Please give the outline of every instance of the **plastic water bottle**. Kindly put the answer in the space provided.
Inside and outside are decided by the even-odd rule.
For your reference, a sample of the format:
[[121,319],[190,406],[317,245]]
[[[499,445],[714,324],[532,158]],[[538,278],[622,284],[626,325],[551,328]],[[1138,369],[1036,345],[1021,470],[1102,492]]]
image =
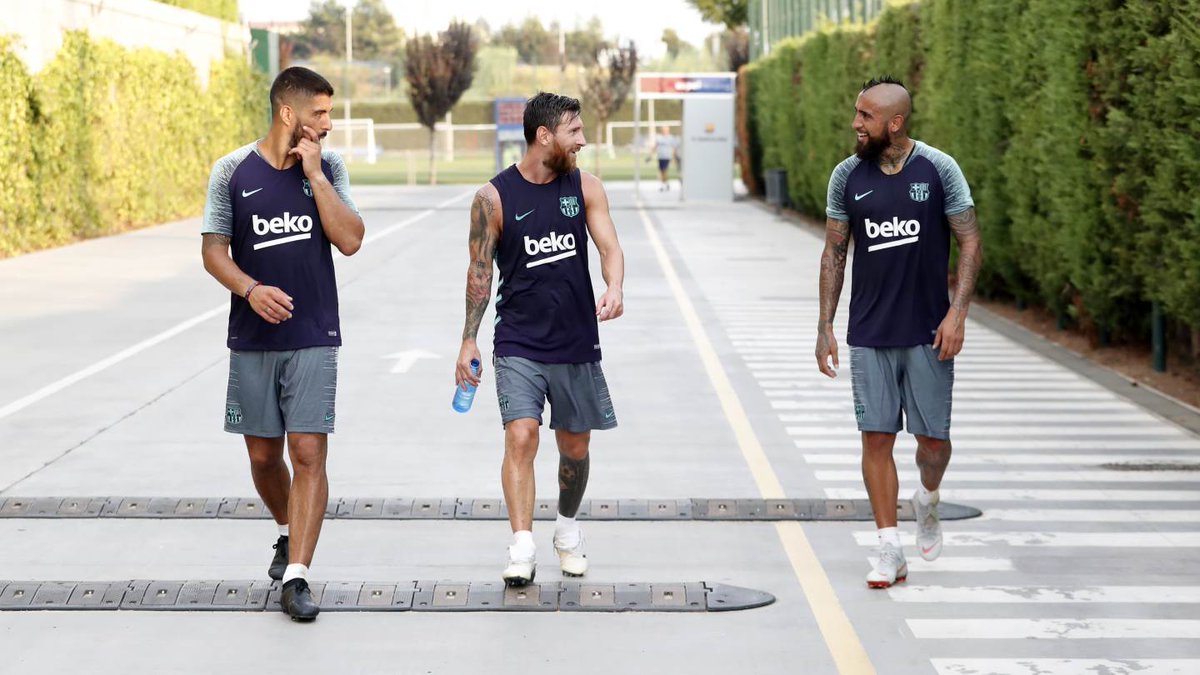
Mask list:
[[[452,405],[454,410],[460,413],[465,413],[470,410],[477,387],[467,382],[466,389],[460,386],[456,387]],[[470,366],[472,375],[478,375],[480,367],[480,361],[476,359],[472,359]]]

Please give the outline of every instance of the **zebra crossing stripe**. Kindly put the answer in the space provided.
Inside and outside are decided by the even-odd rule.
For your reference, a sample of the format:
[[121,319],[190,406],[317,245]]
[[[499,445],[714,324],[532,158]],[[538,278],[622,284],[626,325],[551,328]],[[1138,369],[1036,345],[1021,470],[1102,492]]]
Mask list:
[[1040,639],[1049,640],[1072,639],[1200,639],[1200,620],[1185,619],[1061,618],[1017,619],[979,619],[955,618],[951,619],[907,619],[906,623],[915,638],[948,640],[959,639]]
[[[1112,437],[1116,436],[1194,438],[1182,430],[1174,427],[1162,427],[1151,429],[1123,426],[1094,426],[1083,428],[1022,425],[1019,430],[1023,436],[1031,436],[1054,437],[1058,436],[1075,437],[1086,435]],[[1012,433],[1015,429],[1010,425],[970,425],[961,427],[955,426],[952,431],[952,437],[957,440],[966,437],[982,436],[989,437],[1003,436]],[[831,430],[823,427],[799,426],[790,426],[785,429],[790,436],[828,436]],[[1020,447],[1023,439],[1015,439],[1011,443]]]
[[[928,561],[918,558],[908,559],[907,564],[910,572],[923,574],[953,572],[1010,572],[1015,570],[1013,562],[1010,558],[992,557],[942,556],[935,561]],[[867,557],[868,564],[873,567],[879,562],[878,557]]]
[[[942,488],[942,499],[958,502],[1032,501],[1069,502],[1077,501],[1114,502],[1200,502],[1200,491],[1194,490],[1122,489],[1044,489],[956,488],[952,489]],[[866,490],[861,488],[823,488],[826,498],[844,500],[867,499]],[[916,488],[913,484],[909,489]]]
[[[1051,466],[1070,465],[1126,464],[1177,464],[1200,461],[1200,455],[1151,455],[1131,454],[1111,455],[1107,454],[1075,455],[1047,454],[998,454],[992,455],[966,454],[962,456],[954,456],[951,463],[950,476],[956,475],[955,467],[964,465],[975,466],[979,465],[994,466],[1043,465]],[[810,453],[802,455],[806,463],[824,465],[851,465],[858,466],[861,462],[861,455],[857,453]]]
[[1000,586],[954,586],[897,585],[890,588],[888,592],[892,600],[905,603],[983,603],[987,604],[1010,603],[1016,604],[1039,603],[1139,603],[1195,604],[1200,603],[1200,587],[1170,586],[1030,586],[1022,585]]
[[[962,448],[969,447],[972,452],[991,450],[1036,450],[1041,449],[1058,451],[1083,450],[1130,450],[1151,451],[1180,450],[1200,451],[1200,440],[1183,438],[1127,439],[1022,439],[1005,440],[991,439],[973,439],[956,446]],[[810,450],[815,446],[830,450],[846,449],[861,450],[861,441],[856,431],[842,436],[820,439],[815,438],[799,439],[795,441],[797,447]],[[916,449],[916,440],[907,435],[898,435],[895,448],[906,451]],[[952,463],[962,461],[956,456]]]
[[[1052,482],[1057,483],[1082,482],[1145,483],[1172,482],[1200,482],[1200,471],[1147,471],[1143,472],[1059,469],[1051,471],[1018,471],[1006,470],[984,471],[955,471],[950,474],[950,479],[955,485],[966,482]],[[814,472],[816,480],[832,482],[862,482],[861,470],[818,470]],[[906,483],[914,483],[920,479],[917,471],[898,471],[899,480]]]
[[1106,675],[1193,675],[1200,672],[1200,659],[1113,659],[1079,658],[935,658],[930,660],[938,675],[1097,675],[1102,673]]
[[1104,523],[1200,523],[1200,510],[1164,509],[1145,510],[1127,509],[1098,510],[1094,509],[987,509],[977,520],[1024,522],[1081,522]]
[[[1075,547],[1098,548],[1185,548],[1200,547],[1200,532],[1055,532],[1031,531],[988,532],[984,531],[966,532],[950,530],[943,533],[944,545],[969,547],[1004,545],[1018,547]],[[860,546],[878,546],[878,534],[876,530],[854,532],[855,541]],[[915,534],[902,532],[900,536],[903,546],[916,546]]]
[[[954,413],[953,418],[954,427],[974,423],[1003,423],[1011,428],[1035,423],[1094,424],[1098,422],[1121,422],[1130,427],[1141,426],[1145,427],[1162,425],[1163,421],[1146,413],[1131,411],[1127,412],[1067,413],[1023,413],[1019,412],[1003,413]],[[849,401],[834,409],[815,411],[809,410],[809,402],[802,400],[770,400],[771,408],[780,411],[800,410],[805,412],[787,412],[780,415],[780,420],[786,422],[809,422],[816,423],[843,422],[842,426],[854,426],[845,424],[846,411],[850,409]]]

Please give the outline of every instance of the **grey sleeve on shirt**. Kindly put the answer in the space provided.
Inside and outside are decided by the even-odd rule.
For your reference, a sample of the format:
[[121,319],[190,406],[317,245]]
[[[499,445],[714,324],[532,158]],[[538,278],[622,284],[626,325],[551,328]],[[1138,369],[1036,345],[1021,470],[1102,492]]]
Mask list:
[[361,215],[351,195],[348,171],[340,154],[330,150],[322,150],[322,157],[330,166],[333,178],[332,183],[335,191],[344,203],[357,215]]
[[211,171],[206,202],[203,214],[201,230],[201,234],[218,234],[233,237],[233,207],[230,186],[233,174],[241,163],[253,149],[254,143],[240,148],[218,160]]
[[948,154],[922,143],[922,152],[934,165],[942,181],[944,197],[944,213],[949,216],[957,215],[975,206],[969,186],[957,162]]
[[849,216],[845,209],[844,197],[846,183],[850,175],[857,166],[861,160],[856,156],[851,156],[839,164],[834,170],[831,175],[828,188],[826,213],[828,218],[844,222],[849,222]]

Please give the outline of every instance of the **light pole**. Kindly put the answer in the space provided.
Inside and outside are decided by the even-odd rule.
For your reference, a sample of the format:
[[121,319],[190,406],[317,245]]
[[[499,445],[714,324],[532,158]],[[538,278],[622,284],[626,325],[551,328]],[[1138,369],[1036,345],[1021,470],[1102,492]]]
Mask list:
[[343,97],[344,105],[344,131],[346,142],[346,161],[351,161],[352,155],[352,139],[350,126],[351,114],[350,79],[350,70],[352,62],[352,12],[355,0],[345,0],[346,10],[345,18],[346,30],[346,61],[344,69]]

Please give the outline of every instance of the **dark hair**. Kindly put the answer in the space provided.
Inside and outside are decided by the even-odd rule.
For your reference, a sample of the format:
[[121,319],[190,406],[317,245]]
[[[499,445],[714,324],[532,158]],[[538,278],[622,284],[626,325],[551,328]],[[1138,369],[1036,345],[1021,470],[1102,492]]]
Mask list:
[[276,115],[282,106],[296,95],[301,94],[310,97],[322,94],[333,96],[334,90],[331,84],[324,77],[312,70],[302,67],[294,66],[282,70],[275,79],[270,90],[270,98],[272,106],[272,114]]
[[902,81],[890,75],[883,75],[869,80],[863,84],[861,91],[866,91],[876,86],[883,84],[890,84],[897,85],[903,88],[907,91],[907,88]]
[[577,116],[581,111],[581,105],[578,99],[567,96],[544,92],[540,92],[526,102],[523,119],[524,127],[524,135],[527,143],[531,145],[535,142],[537,129],[543,126],[552,131],[559,126],[565,113],[572,113]]

